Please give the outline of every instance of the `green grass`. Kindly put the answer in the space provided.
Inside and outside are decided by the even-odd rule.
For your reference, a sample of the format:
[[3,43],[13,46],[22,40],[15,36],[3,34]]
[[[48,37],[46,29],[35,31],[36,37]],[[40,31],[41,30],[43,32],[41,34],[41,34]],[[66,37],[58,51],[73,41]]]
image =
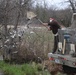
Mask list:
[[36,66],[34,67],[33,65],[29,64],[23,64],[21,68],[23,72],[24,71],[26,74],[27,75],[36,75],[37,73],[37,67]]
[[39,65],[35,63],[25,64],[19,65],[15,65],[3,62],[4,61],[0,61],[0,69],[4,74],[5,75],[50,75],[46,73],[41,70],[40,72],[38,69]]
[[4,75],[25,75],[27,74],[22,71],[20,66],[16,65],[12,65],[5,63],[2,61],[0,61],[0,69],[3,71]]

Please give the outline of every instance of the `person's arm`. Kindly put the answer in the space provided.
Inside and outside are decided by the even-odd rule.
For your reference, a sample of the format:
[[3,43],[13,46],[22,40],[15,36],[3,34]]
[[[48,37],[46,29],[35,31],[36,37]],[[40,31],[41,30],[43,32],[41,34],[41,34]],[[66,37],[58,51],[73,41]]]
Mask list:
[[48,30],[48,23],[42,23],[42,25],[46,27]]

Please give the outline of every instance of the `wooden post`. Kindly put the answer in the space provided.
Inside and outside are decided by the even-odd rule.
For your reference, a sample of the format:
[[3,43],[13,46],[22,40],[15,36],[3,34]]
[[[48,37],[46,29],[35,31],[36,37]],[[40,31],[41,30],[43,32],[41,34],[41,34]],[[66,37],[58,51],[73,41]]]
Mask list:
[[63,45],[62,54],[66,53],[65,52],[65,49],[66,39],[64,39]]

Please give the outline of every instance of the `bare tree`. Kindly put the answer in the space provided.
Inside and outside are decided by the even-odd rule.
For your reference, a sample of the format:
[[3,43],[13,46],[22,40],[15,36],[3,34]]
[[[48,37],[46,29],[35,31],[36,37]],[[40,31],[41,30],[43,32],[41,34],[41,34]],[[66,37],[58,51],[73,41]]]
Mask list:
[[33,1],[31,0],[17,0],[17,2],[15,2],[17,10],[16,9],[17,12],[15,24],[15,29],[16,29],[21,17],[26,17],[26,13],[28,9],[29,11],[29,4]]
[[68,4],[69,2],[72,9],[73,13],[76,13],[76,0],[67,0]]
[[[2,45],[4,52],[4,53],[9,52],[7,54],[11,52],[12,49],[17,50],[17,49],[19,46],[21,42],[20,43],[21,35],[18,36],[17,29],[17,27],[21,21],[22,16],[23,17],[26,17],[26,13],[28,9],[28,7],[30,3],[32,0],[1,0],[0,3],[0,7],[1,5],[0,10],[0,19],[1,17],[0,23],[3,27],[2,32],[1,30],[2,44],[4,45]],[[13,28],[11,29],[8,28],[9,23],[10,24],[13,24],[14,26],[14,31]],[[15,44],[18,42],[19,42],[19,45]]]

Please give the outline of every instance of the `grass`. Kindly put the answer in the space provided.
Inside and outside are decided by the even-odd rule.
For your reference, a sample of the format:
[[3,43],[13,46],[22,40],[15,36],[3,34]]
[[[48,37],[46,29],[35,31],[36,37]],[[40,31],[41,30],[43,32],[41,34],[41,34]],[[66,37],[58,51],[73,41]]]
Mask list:
[[4,75],[26,75],[26,73],[24,73],[21,69],[21,67],[17,65],[13,65],[6,63],[2,61],[0,61],[0,69],[3,71]]
[[4,74],[5,75],[50,75],[49,72],[44,71],[46,72],[41,71],[43,70],[39,71],[38,69],[39,65],[33,62],[33,63],[28,64],[16,65],[12,65],[8,63],[6,63],[2,61],[0,61],[0,69]]
[[25,71],[26,75],[36,75],[37,73],[37,67],[35,65],[35,67],[30,64],[23,64],[21,68],[24,73]]

